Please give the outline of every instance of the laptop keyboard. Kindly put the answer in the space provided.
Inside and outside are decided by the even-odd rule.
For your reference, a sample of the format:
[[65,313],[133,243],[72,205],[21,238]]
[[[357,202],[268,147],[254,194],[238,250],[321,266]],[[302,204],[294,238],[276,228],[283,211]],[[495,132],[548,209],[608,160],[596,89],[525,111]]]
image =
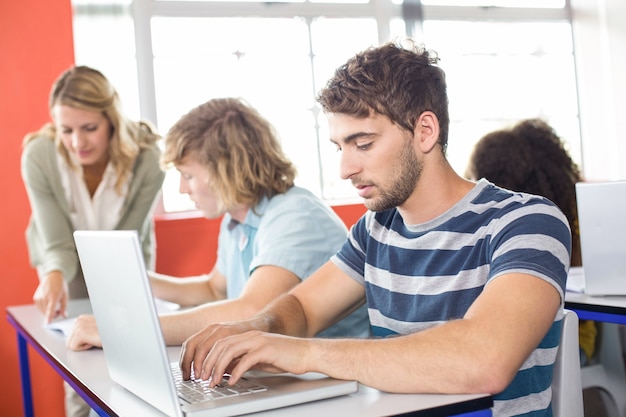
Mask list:
[[220,384],[212,388],[209,385],[209,381],[197,380],[192,377],[190,380],[183,380],[181,372],[177,364],[172,363],[172,372],[179,398],[188,403],[194,403],[217,400],[225,398],[262,392],[267,391],[267,387],[261,384],[242,378],[236,384],[231,386],[227,385],[229,375],[225,374]]

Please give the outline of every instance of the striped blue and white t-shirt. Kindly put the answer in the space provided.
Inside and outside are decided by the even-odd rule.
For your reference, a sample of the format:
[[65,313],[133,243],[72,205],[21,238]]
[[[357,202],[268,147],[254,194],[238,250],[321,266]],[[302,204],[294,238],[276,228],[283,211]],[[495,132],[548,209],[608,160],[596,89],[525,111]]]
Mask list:
[[[377,213],[367,212],[353,227],[345,244],[332,260],[340,269],[365,286],[369,314],[373,335],[380,337],[417,332],[463,316],[488,283],[498,276],[513,272],[529,274],[545,280],[554,286],[563,298],[570,259],[571,237],[567,219],[553,203],[544,198],[522,193],[514,193],[497,187],[485,180],[480,180],[464,198],[444,214],[426,223],[407,226],[397,209]],[[560,338],[561,322],[563,313],[561,308],[545,338],[525,362],[513,381],[505,391],[494,396],[494,416],[551,416],[551,386],[552,371]]]

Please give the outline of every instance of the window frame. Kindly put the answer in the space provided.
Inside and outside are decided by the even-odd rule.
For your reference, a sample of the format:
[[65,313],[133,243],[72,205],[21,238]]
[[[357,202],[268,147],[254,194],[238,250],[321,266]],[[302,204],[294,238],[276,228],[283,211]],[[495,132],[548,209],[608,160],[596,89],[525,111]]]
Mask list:
[[[414,28],[419,29],[421,21],[434,20],[450,20],[502,22],[541,22],[566,21],[573,26],[570,1],[562,8],[479,7],[471,6],[445,6],[423,5],[417,0],[407,0],[402,4],[397,4],[392,0],[371,0],[366,3],[312,3],[308,1],[293,3],[273,3],[242,1],[185,1],[165,0],[109,0],[112,2],[121,1],[122,4],[85,4],[93,0],[75,0],[75,14],[87,13],[91,14],[124,13],[129,14],[134,24],[134,29],[139,106],[139,116],[159,124],[157,108],[154,60],[151,21],[152,17],[209,17],[213,18],[226,17],[303,17],[309,22],[318,17],[333,18],[356,18],[361,17],[374,18],[377,24],[379,44],[390,39],[392,20],[402,19],[408,36],[420,37]],[[320,183],[324,182],[324,170],[320,167]],[[324,199],[324,184],[320,184],[321,195]],[[357,201],[353,198],[340,199],[344,201]],[[581,114],[579,110],[578,115],[579,131]]]

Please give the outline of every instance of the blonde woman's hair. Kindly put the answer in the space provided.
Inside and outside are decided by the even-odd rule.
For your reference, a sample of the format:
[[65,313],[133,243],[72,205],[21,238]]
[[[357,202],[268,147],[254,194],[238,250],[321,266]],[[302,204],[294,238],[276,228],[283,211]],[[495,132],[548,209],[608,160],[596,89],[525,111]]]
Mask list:
[[[132,121],[123,115],[121,105],[117,91],[102,73],[92,68],[85,66],[75,66],[62,73],[52,86],[49,98],[49,110],[58,105],[63,105],[82,110],[101,112],[111,124],[111,140],[108,148],[109,158],[117,174],[116,189],[120,194],[127,177],[131,174],[136,159],[141,150],[149,147],[159,140],[160,136],[156,132],[153,126],[147,121]],[[24,140],[24,146],[36,137],[43,136],[55,141],[58,150],[70,166],[75,166],[63,144],[54,123],[47,123],[38,131],[27,134]]]
[[284,154],[271,124],[253,108],[242,100],[234,98],[222,98],[211,100],[193,109],[179,120],[166,135],[162,163],[166,167],[180,163],[189,156],[206,168],[210,179],[210,187],[218,194],[223,210],[228,210],[240,205],[256,206],[262,198],[284,193],[294,185],[296,170],[292,163]]

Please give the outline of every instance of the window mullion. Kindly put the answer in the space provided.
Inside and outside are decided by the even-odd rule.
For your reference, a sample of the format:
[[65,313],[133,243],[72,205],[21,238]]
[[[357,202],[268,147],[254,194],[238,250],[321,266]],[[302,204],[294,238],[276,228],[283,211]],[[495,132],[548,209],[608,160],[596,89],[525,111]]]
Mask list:
[[152,43],[151,18],[154,0],[133,0],[131,8],[131,12],[133,17],[136,49],[137,72],[139,93],[140,111],[141,117],[151,121],[158,126],[155,84],[154,68]]

